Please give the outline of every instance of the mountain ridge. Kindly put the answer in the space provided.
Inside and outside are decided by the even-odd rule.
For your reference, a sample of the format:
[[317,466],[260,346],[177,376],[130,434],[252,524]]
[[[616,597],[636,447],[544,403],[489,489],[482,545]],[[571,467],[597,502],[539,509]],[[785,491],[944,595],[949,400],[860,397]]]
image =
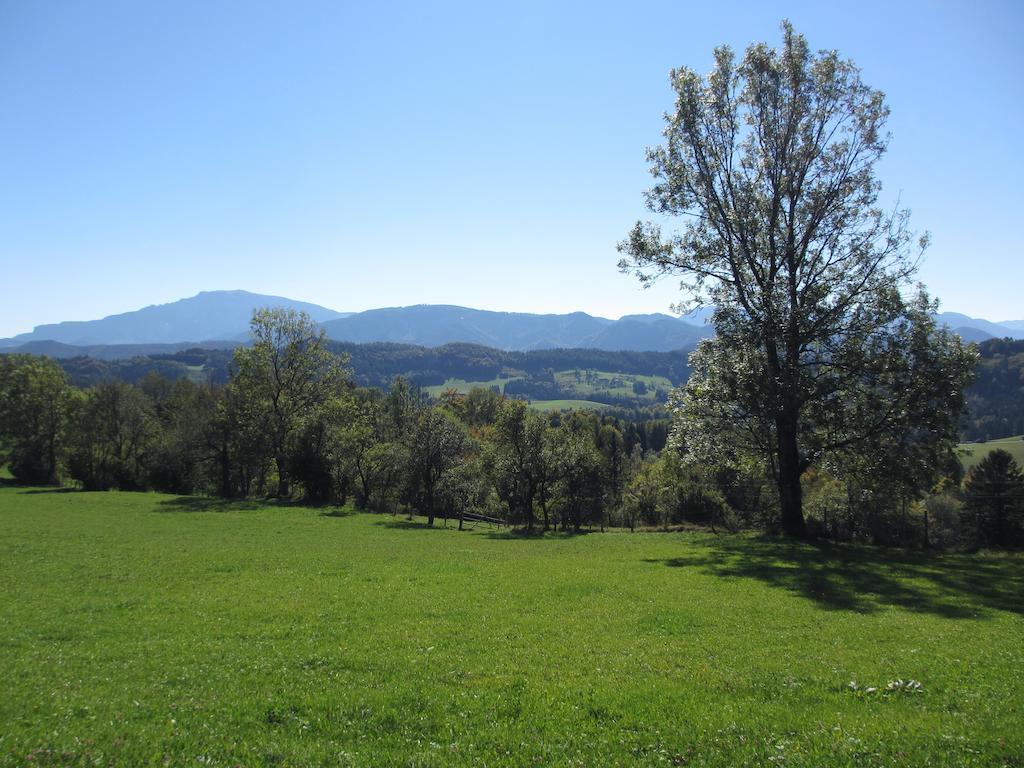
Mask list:
[[[444,304],[420,304],[403,307],[385,307],[351,314],[289,298],[237,290],[201,292],[192,297],[87,321],[68,321],[37,326],[33,331],[0,340],[0,349],[13,352],[28,344],[28,352],[48,348],[61,357],[73,353],[74,348],[102,349],[101,355],[119,354],[113,347],[165,345],[184,346],[229,346],[246,340],[252,311],[264,306],[281,307],[306,312],[332,340],[352,343],[393,342],[432,347],[461,342],[508,350],[591,348],[600,350],[669,351],[691,348],[714,332],[706,321],[711,308],[703,308],[681,318],[660,313],[622,315],[617,321],[583,312],[549,313],[502,312]],[[936,314],[936,319],[968,341],[981,342],[995,337],[1024,338],[1024,320],[996,323],[953,312]]]
[[97,320],[67,321],[36,326],[31,332],[0,340],[0,346],[13,346],[36,341],[54,341],[77,346],[197,342],[238,338],[246,333],[253,310],[265,306],[283,306],[307,312],[315,322],[321,322],[341,317],[345,314],[318,305],[277,296],[257,294],[239,290],[204,291],[193,296],[164,304],[147,306],[140,309],[106,316]]
[[626,316],[617,321],[580,312],[544,314],[490,311],[452,305],[419,305],[373,309],[357,313],[347,313],[283,297],[236,291],[204,291],[193,297],[89,321],[68,321],[37,326],[33,331],[0,340],[0,349],[13,352],[28,344],[31,352],[47,347],[60,356],[72,355],[74,350],[53,346],[58,343],[69,347],[97,349],[106,357],[117,352],[110,347],[166,344],[186,346],[236,343],[246,340],[252,311],[265,305],[305,311],[333,340],[358,343],[391,342],[435,346],[456,342],[474,343],[506,350],[519,350],[585,347],[606,350],[668,351],[692,346],[712,333],[710,327],[659,313]]

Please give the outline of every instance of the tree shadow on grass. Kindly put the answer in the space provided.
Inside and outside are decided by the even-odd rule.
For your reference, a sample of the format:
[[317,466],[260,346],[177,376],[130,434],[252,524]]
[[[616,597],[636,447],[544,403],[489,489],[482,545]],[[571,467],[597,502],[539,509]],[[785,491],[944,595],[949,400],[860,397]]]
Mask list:
[[324,517],[341,518],[353,516],[360,514],[359,510],[348,507],[336,507],[325,506],[320,513],[320,516]]
[[485,538],[501,541],[562,541],[573,539],[592,534],[597,532],[589,530],[570,531],[552,530],[545,531],[541,528],[536,528],[531,531],[524,528],[504,528],[499,530],[488,530],[483,533]]
[[266,507],[267,503],[250,500],[213,497],[183,496],[162,500],[157,503],[158,511],[169,513],[223,512],[254,511]]
[[[503,541],[551,541],[575,538],[595,532],[586,530],[575,531],[556,531],[552,530],[545,532],[539,528],[529,531],[524,528],[493,527],[488,528],[485,523],[465,521],[463,533],[475,532],[489,539]],[[433,526],[428,525],[425,517],[408,518],[404,514],[400,516],[389,515],[375,521],[375,525],[398,530],[443,530],[447,529],[458,530],[458,517],[449,517],[446,525],[444,517],[437,517]]]
[[78,492],[82,490],[79,487],[71,485],[48,485],[36,483],[30,483],[22,481],[10,476],[0,476],[0,488],[11,488],[23,494],[33,495],[40,494],[67,493]]
[[286,509],[290,508],[321,509],[320,515],[327,517],[345,517],[356,513],[356,511],[348,507],[333,506],[325,502],[321,503],[300,499],[296,500],[262,499],[249,499],[197,496],[179,496],[157,502],[160,512],[215,512],[254,511],[260,509],[275,508]]
[[911,611],[929,613],[949,618],[977,618],[990,616],[992,611],[1004,611],[1024,615],[1024,558],[1017,554],[977,555],[941,554],[828,543],[811,543],[735,536],[707,540],[700,553],[674,558],[644,560],[676,568],[697,568],[718,577],[754,579],[811,600],[826,609],[871,613],[895,606]]
[[[435,518],[435,524],[432,526],[428,525],[426,518],[420,519],[416,518],[410,519],[404,516],[397,517],[389,515],[375,521],[374,524],[386,528],[401,530],[445,530],[443,518]],[[457,519],[455,522],[457,529]]]

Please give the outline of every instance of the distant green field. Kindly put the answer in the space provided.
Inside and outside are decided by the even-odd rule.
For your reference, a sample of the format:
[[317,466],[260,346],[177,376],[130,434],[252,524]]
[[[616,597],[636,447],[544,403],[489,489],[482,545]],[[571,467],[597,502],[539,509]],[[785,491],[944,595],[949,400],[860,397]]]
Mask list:
[[187,365],[187,378],[196,383],[202,383],[206,380],[207,374],[204,366],[200,364],[201,365]]
[[[659,376],[650,376],[581,369],[556,372],[554,375],[556,383],[561,387],[583,397],[598,393],[627,398],[636,398],[642,401],[653,402],[656,398],[656,390],[672,391],[673,385],[667,378]],[[638,395],[634,389],[635,382],[642,382],[646,388],[646,392]]]
[[496,385],[503,394],[505,385],[510,381],[523,379],[520,375],[515,377],[497,378],[485,381],[468,381],[460,379],[447,379],[444,384],[424,387],[423,391],[427,392],[431,397],[437,397],[447,390],[454,390],[462,394],[466,394],[475,388],[489,389]]
[[[668,393],[674,387],[666,377],[628,374],[581,369],[554,372],[555,382],[563,392],[578,396],[564,399],[534,401],[533,406],[543,410],[555,410],[567,408],[606,408],[610,406],[591,399],[595,394],[632,400],[639,404],[656,402],[658,389]],[[436,398],[448,389],[464,394],[475,388],[489,389],[496,385],[503,394],[508,381],[523,380],[525,376],[514,376],[509,378],[469,381],[461,379],[447,379],[444,384],[425,387],[423,391]],[[646,389],[639,392],[635,389],[636,382],[642,382]]]
[[598,410],[607,409],[612,407],[606,404],[587,400],[569,399],[560,399],[556,400],[534,400],[529,403],[529,407],[537,410],[546,412],[575,409],[590,410]]
[[1001,449],[1010,453],[1020,465],[1024,467],[1024,439],[1021,435],[979,443],[964,443],[959,445],[960,449],[967,452],[960,457],[965,470],[969,469],[976,464],[990,452],[996,449]]
[[[1015,766],[1024,754],[1024,556],[940,555],[863,547],[801,544],[743,536],[620,533],[526,537],[481,528],[461,532],[385,516],[324,514],[327,510],[147,494],[70,492],[0,488],[0,765],[151,766],[675,766]],[[920,692],[895,682],[919,680]]]

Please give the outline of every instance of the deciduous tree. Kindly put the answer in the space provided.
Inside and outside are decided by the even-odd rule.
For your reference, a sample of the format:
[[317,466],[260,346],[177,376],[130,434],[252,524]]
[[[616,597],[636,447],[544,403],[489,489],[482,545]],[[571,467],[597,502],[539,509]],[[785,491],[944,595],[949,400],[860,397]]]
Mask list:
[[524,520],[528,529],[532,529],[535,522],[534,506],[546,467],[544,451],[544,437],[548,421],[536,412],[529,409],[523,400],[508,400],[500,405],[491,435],[491,456],[492,476],[500,499],[508,505],[512,520]]
[[60,367],[52,360],[25,355],[2,355],[0,359],[0,449],[6,444],[11,472],[19,480],[38,483],[58,483],[60,463],[63,454],[68,416],[72,395],[66,376]]
[[[762,456],[776,481],[784,529],[795,536],[805,532],[800,475],[812,464],[870,450],[882,443],[898,449],[931,431],[948,444],[973,360],[956,337],[937,331],[927,320],[934,306],[923,293],[906,299],[917,264],[906,210],[881,208],[875,164],[888,147],[887,108],[882,93],[865,86],[856,67],[833,51],[811,53],[806,40],[784,22],[781,49],[753,44],[739,62],[727,46],[716,49],[714,70],[705,78],[686,68],[672,70],[676,109],[666,117],[665,144],[648,152],[656,182],[646,200],[655,214],[685,217],[681,232],[664,235],[657,223],[638,223],[620,247],[625,256],[619,265],[647,282],[668,275],[677,276],[687,297],[680,305],[713,304],[716,337],[703,343],[691,359],[693,373],[682,398],[676,400],[677,435],[692,452],[748,451]],[[938,418],[914,425],[911,418],[931,407],[943,409]]]
[[114,381],[97,385],[81,395],[75,405],[73,418],[75,427],[71,442],[69,462],[72,476],[90,490],[106,490],[112,488],[124,490],[141,490],[149,483],[149,461],[158,428],[151,402],[141,390],[124,382]]
[[420,409],[406,437],[408,462],[407,471],[407,496],[420,512],[428,517],[428,524],[432,526],[443,502],[442,485],[447,474],[453,471],[464,459],[472,444],[463,425],[447,412],[437,407]]
[[239,396],[244,399],[254,415],[265,419],[268,426],[271,449],[278,476],[277,495],[283,498],[289,496],[291,471],[288,459],[292,444],[306,420],[314,418],[329,400],[339,393],[345,378],[343,361],[327,349],[325,335],[307,314],[282,308],[256,310],[251,321],[251,344],[235,351],[233,383]]

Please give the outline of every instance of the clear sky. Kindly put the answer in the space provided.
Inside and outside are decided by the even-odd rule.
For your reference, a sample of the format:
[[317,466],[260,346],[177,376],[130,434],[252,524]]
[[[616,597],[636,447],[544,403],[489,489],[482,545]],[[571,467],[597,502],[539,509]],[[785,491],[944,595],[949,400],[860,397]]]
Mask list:
[[46,322],[94,318],[215,289],[239,288],[311,301],[344,311],[422,303],[451,303],[489,309],[546,312],[581,310],[609,317],[666,310],[677,294],[672,284],[645,291],[616,269],[616,243],[645,212],[641,192],[650,185],[643,148],[660,142],[661,114],[673,105],[666,73],[675,65],[709,71],[713,46],[726,42],[741,52],[751,41],[779,42],[778,21],[787,16],[815,48],[834,48],[860,65],[866,83],[887,93],[893,141],[880,171],[884,199],[911,207],[913,226],[934,236],[921,276],[948,309],[994,320],[1024,319],[1024,262],[1019,238],[1024,167],[1019,139],[1024,110],[1024,2],[749,2],[511,3],[173,2],[165,3],[2,0],[0,18],[0,337]]

